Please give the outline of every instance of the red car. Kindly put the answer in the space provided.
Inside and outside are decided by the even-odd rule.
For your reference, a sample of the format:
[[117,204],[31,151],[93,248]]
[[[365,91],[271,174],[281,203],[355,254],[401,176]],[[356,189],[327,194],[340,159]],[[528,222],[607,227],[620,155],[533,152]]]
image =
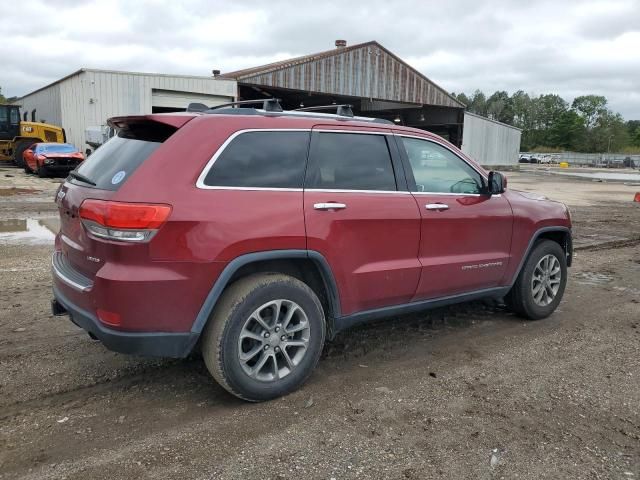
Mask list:
[[536,320],[552,314],[562,297],[572,256],[571,220],[567,206],[536,195],[506,189],[506,179],[498,172],[488,172],[440,137],[421,130],[397,126],[385,121],[337,115],[280,111],[267,101],[264,108],[221,108],[198,113],[149,115],[114,118],[109,123],[120,131],[69,176],[56,195],[62,224],[53,255],[54,314],[70,314],[72,321],[103,342],[106,347],[119,352],[170,357],[185,357],[198,345],[214,378],[233,395],[256,402],[286,394],[302,384],[316,365],[326,338],[362,322],[485,297],[502,298],[520,316]]
[[35,143],[28,148],[23,152],[24,168],[26,173],[37,173],[39,177],[44,177],[54,174],[62,173],[66,175],[70,171],[74,169],[85,159],[84,154],[79,151],[74,145],[66,143]]

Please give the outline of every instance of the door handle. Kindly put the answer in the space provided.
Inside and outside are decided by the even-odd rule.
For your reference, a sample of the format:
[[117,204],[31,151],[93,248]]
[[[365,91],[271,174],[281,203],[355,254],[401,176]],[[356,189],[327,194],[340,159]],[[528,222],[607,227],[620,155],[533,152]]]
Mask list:
[[449,209],[449,206],[445,204],[439,203],[434,203],[432,204],[426,204],[425,206],[427,210],[444,210]]
[[325,203],[315,203],[314,205],[314,209],[319,210],[335,210],[342,209],[346,208],[346,204],[340,203],[331,202],[327,202]]

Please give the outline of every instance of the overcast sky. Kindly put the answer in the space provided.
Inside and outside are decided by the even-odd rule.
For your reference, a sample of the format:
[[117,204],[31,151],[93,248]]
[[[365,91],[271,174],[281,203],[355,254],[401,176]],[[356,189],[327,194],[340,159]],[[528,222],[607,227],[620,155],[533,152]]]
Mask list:
[[333,48],[334,40],[343,37],[350,44],[376,40],[448,91],[469,93],[478,88],[489,94],[497,90],[524,90],[532,94],[557,93],[570,102],[575,96],[592,93],[607,96],[611,108],[629,119],[640,119],[640,0],[564,1],[491,1],[487,0],[413,1],[368,0],[359,2],[343,0],[288,1],[278,0],[246,1],[94,0],[3,0],[0,83],[4,96],[21,96],[82,67],[180,74],[209,75],[213,68],[230,71]]

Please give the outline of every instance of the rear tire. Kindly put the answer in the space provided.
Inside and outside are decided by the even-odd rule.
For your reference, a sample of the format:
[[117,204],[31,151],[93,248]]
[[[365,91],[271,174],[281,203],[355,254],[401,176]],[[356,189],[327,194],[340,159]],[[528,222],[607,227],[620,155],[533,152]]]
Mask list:
[[255,402],[268,400],[285,395],[301,386],[311,374],[319,359],[324,344],[326,327],[324,313],[317,295],[304,283],[295,278],[280,273],[251,275],[237,281],[227,288],[219,300],[205,328],[202,338],[202,354],[209,371],[218,383],[232,394],[245,400]]
[[567,278],[566,254],[558,243],[550,240],[541,240],[536,243],[525,263],[512,288],[505,298],[505,302],[510,309],[523,318],[534,320],[545,318],[554,312],[561,300],[565,289]]

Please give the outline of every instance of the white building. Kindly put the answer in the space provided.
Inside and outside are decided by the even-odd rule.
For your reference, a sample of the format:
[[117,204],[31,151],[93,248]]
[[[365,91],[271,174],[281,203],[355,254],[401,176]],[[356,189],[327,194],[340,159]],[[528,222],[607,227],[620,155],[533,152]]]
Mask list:
[[64,127],[68,141],[84,151],[86,147],[85,131],[86,127],[104,125],[107,119],[113,116],[156,113],[184,110],[189,103],[197,102],[212,106],[234,100],[237,94],[237,85],[235,80],[216,79],[208,77],[155,74],[88,69],[81,69],[53,83],[24,96],[14,103],[21,105],[23,120],[41,121]]
[[521,130],[515,127],[468,112],[464,112],[464,118],[462,151],[485,167],[492,168],[514,168],[518,166],[521,136]]

